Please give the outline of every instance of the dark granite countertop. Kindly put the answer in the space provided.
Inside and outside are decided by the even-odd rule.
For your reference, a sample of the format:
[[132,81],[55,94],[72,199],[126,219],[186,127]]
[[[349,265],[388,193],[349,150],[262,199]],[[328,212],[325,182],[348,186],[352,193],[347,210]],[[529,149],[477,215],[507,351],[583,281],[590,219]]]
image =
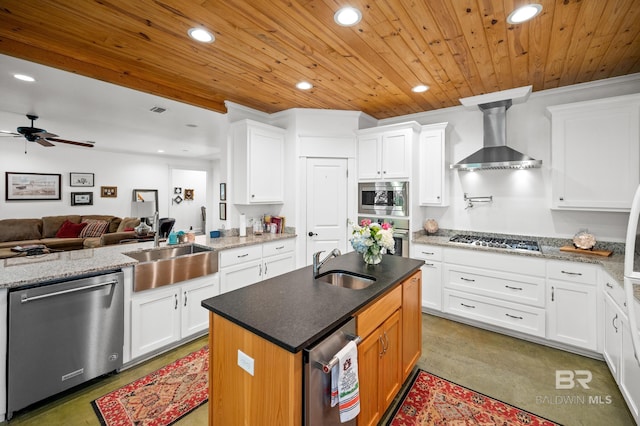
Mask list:
[[362,275],[376,277],[376,282],[365,289],[355,290],[338,287],[313,279],[311,266],[304,267],[283,275],[202,301],[202,306],[289,351],[295,353],[309,346],[346,319],[419,269],[423,261],[384,254],[382,263],[370,267],[363,262],[361,253],[351,252],[325,262],[320,271],[321,274],[330,271],[348,271]]

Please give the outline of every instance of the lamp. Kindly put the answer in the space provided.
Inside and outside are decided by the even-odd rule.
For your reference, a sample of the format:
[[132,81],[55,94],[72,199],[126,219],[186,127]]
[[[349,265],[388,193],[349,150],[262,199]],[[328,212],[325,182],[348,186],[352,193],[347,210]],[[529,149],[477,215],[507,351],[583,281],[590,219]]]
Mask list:
[[151,229],[146,223],[144,219],[155,216],[156,209],[155,202],[137,202],[133,201],[131,206],[132,210],[132,217],[140,217],[140,225],[134,229],[137,235],[147,235]]

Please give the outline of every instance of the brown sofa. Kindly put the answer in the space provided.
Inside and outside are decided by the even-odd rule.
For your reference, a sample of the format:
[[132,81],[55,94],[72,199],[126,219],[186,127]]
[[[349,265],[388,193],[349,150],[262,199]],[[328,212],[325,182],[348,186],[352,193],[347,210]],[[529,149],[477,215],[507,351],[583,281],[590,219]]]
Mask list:
[[[58,250],[71,250],[100,247],[111,244],[116,244],[125,239],[135,238],[135,233],[131,231],[125,231],[125,229],[132,229],[140,223],[139,219],[133,218],[121,218],[110,215],[64,215],[62,216],[48,216],[37,219],[33,218],[17,219],[6,219],[0,220],[0,249],[4,249],[34,244],[42,244],[51,249]],[[69,221],[73,224],[78,224],[88,219],[92,220],[107,221],[108,225],[104,233],[99,236],[83,237],[73,237],[61,238],[56,235],[65,221]]]

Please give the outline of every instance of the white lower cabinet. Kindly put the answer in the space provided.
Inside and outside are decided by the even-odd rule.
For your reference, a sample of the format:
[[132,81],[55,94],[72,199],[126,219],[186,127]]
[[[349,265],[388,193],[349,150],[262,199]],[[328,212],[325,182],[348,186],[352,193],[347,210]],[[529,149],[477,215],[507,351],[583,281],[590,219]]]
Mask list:
[[219,278],[217,273],[207,276],[168,286],[136,293],[131,296],[131,358],[136,358],[186,338],[208,328],[208,311],[200,305],[201,301],[219,294]]
[[417,259],[424,260],[425,264],[421,267],[422,275],[422,307],[438,311],[442,311],[442,247],[419,244],[413,244],[412,247],[411,257]]
[[576,262],[547,261],[547,286],[548,296],[547,311],[548,315],[547,330],[547,339],[593,351],[598,351],[598,337],[597,280],[597,267],[593,265],[581,264]]
[[622,346],[619,387],[636,422],[640,425],[640,361],[635,357],[631,339],[631,331],[629,327],[629,321],[623,316],[622,327]]
[[266,243],[223,250],[219,253],[219,266],[221,293],[229,292],[284,273],[292,271],[295,267],[295,239],[283,239]]

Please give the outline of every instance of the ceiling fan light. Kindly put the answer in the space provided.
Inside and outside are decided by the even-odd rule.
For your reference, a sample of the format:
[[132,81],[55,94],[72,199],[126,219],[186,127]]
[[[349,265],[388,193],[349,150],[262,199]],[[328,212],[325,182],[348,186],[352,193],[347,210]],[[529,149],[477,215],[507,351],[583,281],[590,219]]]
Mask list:
[[201,28],[190,28],[188,31],[188,35],[193,39],[200,42],[207,43],[211,43],[215,41],[215,38],[213,34],[206,30]]
[[542,10],[542,5],[538,4],[530,4],[518,8],[511,12],[507,18],[507,22],[511,24],[517,24],[525,22],[533,18],[539,14]]
[[296,84],[296,88],[297,88],[300,90],[309,90],[314,87],[313,86],[312,84],[306,81],[301,81]]
[[425,92],[429,90],[429,86],[425,85],[418,85],[410,89],[415,93],[421,93]]
[[36,79],[32,77],[27,75],[21,74],[14,74],[14,78],[15,78],[22,81],[29,82],[34,82],[35,80]]
[[343,26],[351,26],[355,25],[361,21],[362,17],[362,13],[357,9],[353,7],[344,7],[335,12],[334,19],[337,24]]

